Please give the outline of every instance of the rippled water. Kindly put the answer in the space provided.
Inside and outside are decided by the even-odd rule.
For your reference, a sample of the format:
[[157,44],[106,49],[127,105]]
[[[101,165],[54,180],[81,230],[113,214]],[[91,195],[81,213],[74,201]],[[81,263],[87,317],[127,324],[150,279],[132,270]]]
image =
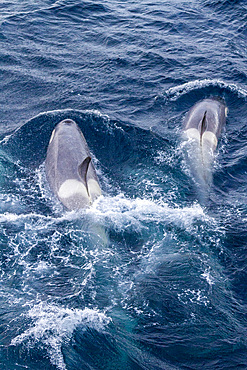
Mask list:
[[[0,68],[1,72],[0,177],[0,359],[1,369],[223,369],[245,369],[247,365],[246,223],[247,219],[247,129],[246,44],[247,6],[244,0],[159,1],[75,1],[6,1],[0,3]],[[74,119],[82,130],[92,152],[103,195],[88,209],[78,212],[67,212],[50,191],[45,177],[44,164],[48,142],[54,126],[64,118]],[[222,134],[212,167],[212,184],[207,187],[200,186],[188,158],[189,148],[181,134],[185,114],[198,100],[215,95],[224,98],[229,110],[226,127]]]

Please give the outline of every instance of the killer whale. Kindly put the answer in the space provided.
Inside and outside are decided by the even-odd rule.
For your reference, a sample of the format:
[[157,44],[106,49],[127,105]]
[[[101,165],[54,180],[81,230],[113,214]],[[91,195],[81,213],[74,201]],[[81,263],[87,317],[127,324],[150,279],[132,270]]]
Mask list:
[[47,149],[47,153],[45,161],[45,170],[47,179],[50,187],[53,192],[65,207],[69,210],[76,210],[89,207],[95,199],[101,195],[101,191],[96,172],[92,160],[91,154],[84,136],[76,123],[70,119],[65,119],[56,126],[51,135],[49,144]]
[[203,100],[196,103],[189,111],[185,118],[185,125],[184,132],[188,138],[196,140],[201,147],[210,150],[210,148],[213,152],[216,148],[218,143],[218,139],[224,126],[226,122],[227,108],[223,100],[219,98],[208,98]]
[[216,97],[211,98],[207,98],[196,103],[188,112],[185,117],[183,132],[183,137],[185,140],[185,155],[190,173],[198,188],[200,201],[205,201],[208,197],[209,193],[208,192],[212,182],[212,164],[215,158],[214,153],[217,147],[219,137],[226,123],[227,111],[227,107],[223,99]]

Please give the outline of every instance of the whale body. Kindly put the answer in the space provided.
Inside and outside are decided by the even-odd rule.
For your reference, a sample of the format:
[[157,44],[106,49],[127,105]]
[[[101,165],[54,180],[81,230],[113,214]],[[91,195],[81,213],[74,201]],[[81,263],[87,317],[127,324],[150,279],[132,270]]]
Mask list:
[[226,122],[227,108],[223,100],[216,98],[209,98],[201,101],[195,104],[189,111],[185,119],[185,127],[184,131],[188,138],[195,139],[202,148],[206,146],[206,150],[212,149],[213,151],[217,148],[218,139],[224,126]]
[[101,190],[99,184],[97,175],[93,164],[91,155],[86,141],[81,131],[76,123],[70,119],[65,119],[58,124],[53,131],[49,142],[45,164],[45,169],[48,182],[51,189],[64,206],[69,210],[77,210],[83,208],[89,207],[95,199],[101,195]]
[[227,112],[227,108],[225,102],[220,98],[209,98],[198,102],[190,109],[185,118],[184,127],[185,149],[186,149],[185,153],[192,177],[198,186],[199,196],[202,201],[206,200],[208,196],[208,191],[212,181],[212,164],[214,160],[214,153],[218,143],[218,139],[226,122]]

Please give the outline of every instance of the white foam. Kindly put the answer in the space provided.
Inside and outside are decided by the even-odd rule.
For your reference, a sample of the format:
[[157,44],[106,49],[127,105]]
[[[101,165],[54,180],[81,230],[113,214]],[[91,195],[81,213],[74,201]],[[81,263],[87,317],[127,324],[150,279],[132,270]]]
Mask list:
[[[81,110],[76,110],[69,108],[65,109],[60,109],[48,111],[42,112],[32,118],[32,119],[40,117],[44,115],[54,115],[66,113],[77,113],[90,114],[100,118],[104,118],[109,119],[109,116],[100,112],[100,111],[95,109]],[[20,129],[19,127],[18,129]]]
[[105,313],[87,308],[82,310],[65,308],[52,304],[48,304],[41,302],[30,309],[26,316],[33,320],[33,326],[26,330],[21,334],[17,336],[11,341],[11,345],[15,346],[27,342],[28,346],[32,347],[37,343],[42,343],[46,349],[49,355],[51,363],[60,369],[65,370],[66,366],[63,359],[62,348],[62,344],[70,339],[74,331],[78,325],[82,326],[81,330],[86,330],[87,326],[101,332],[110,322],[112,320],[104,314]]
[[205,270],[203,274],[200,275],[207,281],[207,283],[211,286],[215,284],[215,282],[213,278],[210,273],[210,270],[208,269],[206,270]]
[[0,223],[6,222],[20,224],[25,224],[25,230],[42,230],[50,227],[50,225],[55,225],[65,221],[73,222],[85,217],[89,217],[88,221],[94,223],[119,230],[123,230],[127,226],[133,227],[140,230],[146,227],[146,223],[151,221],[156,222],[167,223],[171,222],[184,228],[190,230],[193,226],[194,221],[198,219],[210,224],[215,224],[214,219],[206,214],[204,208],[197,203],[186,207],[174,206],[170,206],[164,200],[154,201],[150,199],[142,198],[134,198],[136,199],[127,198],[123,193],[116,196],[101,196],[96,199],[90,208],[86,208],[78,211],[68,211],[64,213],[60,213],[56,216],[46,216],[42,214],[33,212],[25,214],[19,214],[10,212],[6,212],[0,215]]
[[199,289],[185,289],[182,293],[178,293],[178,298],[182,303],[186,304],[190,303],[195,304],[207,306],[210,304],[210,301],[203,291]]
[[196,80],[185,83],[171,88],[166,91],[165,90],[165,95],[172,101],[176,100],[181,96],[195,89],[202,88],[210,86],[217,86],[221,88],[228,89],[232,91],[237,93],[239,97],[246,98],[247,96],[247,90],[241,87],[236,84],[229,84],[221,80],[217,79],[204,79],[202,80]]
[[163,150],[158,150],[157,152],[157,156],[153,158],[155,160],[157,164],[161,164],[165,163],[169,165],[172,165],[174,163],[175,159],[175,152],[171,153],[169,153]]
[[193,225],[194,220],[198,218],[209,223],[214,222],[214,220],[204,213],[204,209],[200,205],[196,203],[189,207],[169,207],[167,203],[160,201],[159,203],[146,199],[137,198],[133,199],[126,198],[123,194],[120,194],[115,197],[101,197],[96,200],[91,208],[86,211],[87,213],[93,215],[97,220],[97,218],[102,222],[110,224],[109,226],[115,228],[113,229],[121,230],[127,226],[134,226],[137,230],[145,227],[144,223],[152,221],[155,222],[172,222],[177,225],[179,225],[189,230]]
[[21,215],[13,213],[5,212],[5,213],[0,215],[0,223],[5,222],[13,222],[26,219],[26,218],[30,218],[31,215],[30,214],[26,215],[20,214]]
[[7,144],[9,140],[12,136],[12,132],[11,134],[6,134],[6,135],[1,141],[0,139],[0,144],[4,144],[3,145]]

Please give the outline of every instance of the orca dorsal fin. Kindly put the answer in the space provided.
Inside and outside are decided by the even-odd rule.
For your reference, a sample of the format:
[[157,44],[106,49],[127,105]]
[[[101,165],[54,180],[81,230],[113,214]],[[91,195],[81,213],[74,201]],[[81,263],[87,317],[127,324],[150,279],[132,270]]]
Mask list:
[[205,112],[201,123],[200,132],[200,144],[202,144],[202,137],[207,128],[206,116],[207,112],[206,110]]
[[91,162],[91,157],[89,156],[87,157],[83,160],[83,161],[78,167],[78,171],[79,175],[83,181],[87,189],[87,180],[86,182],[87,174],[88,170],[90,162]]

